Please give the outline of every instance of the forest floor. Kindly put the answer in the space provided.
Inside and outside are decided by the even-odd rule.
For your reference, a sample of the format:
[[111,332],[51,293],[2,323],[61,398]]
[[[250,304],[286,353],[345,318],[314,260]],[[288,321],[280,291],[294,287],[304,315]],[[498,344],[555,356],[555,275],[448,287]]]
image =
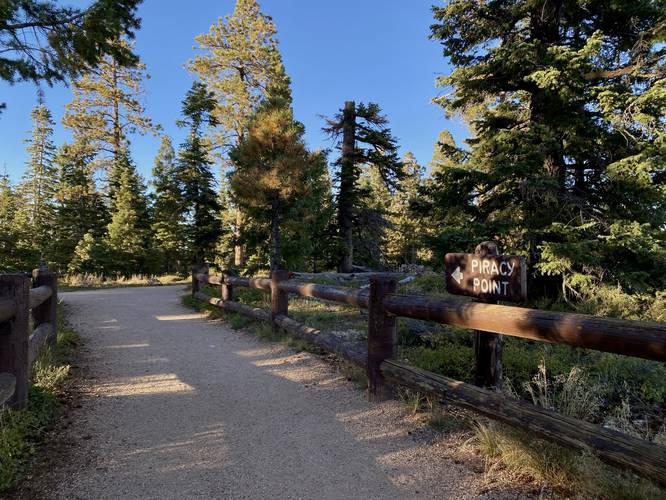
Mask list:
[[82,338],[73,391],[77,393],[59,437],[52,438],[67,445],[53,448],[48,467],[39,468],[17,493],[19,498],[408,498],[530,498],[540,493],[529,486],[502,481],[486,472],[484,461],[474,446],[468,445],[469,431],[462,426],[436,430],[401,402],[368,403],[365,394],[340,372],[314,354],[292,351],[283,344],[258,339],[181,305],[182,287],[113,288],[62,294],[70,312],[69,321]]

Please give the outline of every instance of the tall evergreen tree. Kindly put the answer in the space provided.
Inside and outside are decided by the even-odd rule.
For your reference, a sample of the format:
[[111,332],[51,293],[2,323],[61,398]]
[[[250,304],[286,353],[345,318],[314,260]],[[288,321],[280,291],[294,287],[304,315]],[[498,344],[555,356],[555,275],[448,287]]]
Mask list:
[[338,176],[339,185],[337,202],[338,220],[338,228],[343,250],[339,265],[340,272],[351,272],[353,268],[353,254],[354,250],[353,237],[354,226],[359,223],[357,210],[360,198],[365,194],[359,186],[358,181],[364,168],[371,167],[377,171],[387,188],[394,189],[402,175],[402,166],[398,158],[396,141],[388,127],[388,121],[377,104],[373,103],[356,105],[353,101],[349,101],[336,117],[328,120],[328,125],[324,130],[334,138],[339,140],[341,155],[336,163],[339,169]]
[[281,239],[284,220],[298,205],[297,201],[309,195],[311,169],[315,169],[321,176],[321,166],[325,164],[320,153],[310,154],[303,141],[304,126],[294,120],[293,112],[287,103],[280,99],[276,101],[269,100],[256,114],[249,127],[247,136],[231,151],[230,156],[236,168],[230,181],[236,201],[248,214],[256,219],[270,221],[270,270],[275,272],[281,265]]
[[149,246],[149,227],[147,217],[147,205],[143,183],[127,153],[125,153],[125,159],[121,168],[115,199],[115,208],[111,216],[111,221],[108,226],[108,244],[111,258],[109,270],[113,272],[118,272],[126,276],[135,273],[139,273],[143,270],[147,270],[146,262]]
[[[24,202],[20,208],[23,213],[23,219],[27,225],[26,232],[34,249],[45,258],[50,258],[50,245],[53,240],[53,227],[55,216],[53,200],[56,187],[56,168],[54,164],[55,147],[52,141],[54,123],[50,112],[45,106],[40,104],[32,110],[31,115],[33,126],[31,137],[26,141],[28,158],[24,175],[19,188]],[[39,262],[33,263],[36,267]]]
[[[142,82],[146,78],[144,65],[137,61],[133,66],[123,66],[114,57],[106,56],[97,67],[92,69],[73,83],[74,99],[66,106],[67,110],[63,118],[63,124],[72,131],[77,140],[86,142],[95,146],[98,154],[96,160],[106,175],[109,199],[112,206],[115,196],[114,191],[118,187],[126,159],[125,154],[128,148],[130,135],[136,133],[146,133],[156,130],[142,105]],[[130,51],[131,45],[122,39],[114,43]]]
[[419,251],[422,247],[422,235],[427,232],[427,228],[416,214],[413,207],[418,200],[423,182],[424,170],[411,152],[407,152],[401,161],[404,167],[404,177],[400,182],[400,187],[390,199],[389,214],[388,218],[390,225],[386,244],[389,262],[394,266],[405,264],[415,264],[419,259]]
[[[618,283],[628,290],[647,290],[666,287],[665,247],[666,205],[665,95],[666,57],[663,42],[666,31],[666,10],[662,1],[640,0],[632,2],[492,1],[458,0],[434,9],[436,21],[431,36],[442,43],[444,54],[456,68],[449,76],[441,78],[440,84],[454,90],[437,99],[449,114],[460,113],[472,119],[474,135],[468,152],[460,151],[464,161],[441,176],[439,201],[447,206],[467,213],[472,226],[483,231],[472,236],[468,249],[481,238],[497,237],[506,251],[527,253],[531,267],[533,292],[564,289],[577,295],[595,283]],[[559,278],[549,284],[547,274]]]
[[5,173],[0,176],[0,271],[4,272],[17,269],[17,265],[19,260],[16,252],[17,248],[18,236],[15,225],[15,218],[18,205],[18,200],[9,180],[9,176]]
[[90,162],[94,156],[94,152],[86,143],[76,143],[63,145],[58,151],[55,161],[58,171],[57,189],[55,195],[55,204],[56,216],[54,226],[54,232],[57,236],[53,243],[53,259],[61,272],[66,271],[74,256],[75,250],[86,234],[90,233],[93,239],[99,239],[105,234],[109,216],[101,194],[97,192]]
[[181,272],[187,268],[187,251],[184,227],[184,219],[185,211],[179,178],[175,152],[169,137],[163,135],[152,173],[153,177],[152,182],[154,191],[152,195],[152,230],[155,248],[159,254],[162,268],[167,272]]
[[186,141],[181,145],[178,156],[178,177],[182,186],[183,206],[187,208],[186,218],[188,239],[193,262],[200,264],[206,261],[212,261],[215,247],[221,231],[218,215],[220,208],[217,195],[214,188],[216,182],[210,168],[212,164],[210,156],[211,150],[211,142],[204,137],[207,127],[214,126],[216,122],[211,113],[215,108],[215,101],[213,96],[201,82],[194,82],[183,101],[182,112],[184,118],[180,122],[181,126],[189,126],[189,132]]
[[[212,113],[218,125],[211,131],[213,145],[223,153],[239,143],[246,134],[249,122],[270,87],[288,89],[289,80],[285,72],[275,36],[277,31],[271,17],[261,12],[257,0],[237,0],[233,14],[220,19],[205,33],[195,38],[203,53],[194,58],[189,66],[215,95],[216,103]],[[241,210],[236,210],[234,225],[235,247],[235,266],[241,266],[244,260],[241,242],[244,223],[244,218]]]

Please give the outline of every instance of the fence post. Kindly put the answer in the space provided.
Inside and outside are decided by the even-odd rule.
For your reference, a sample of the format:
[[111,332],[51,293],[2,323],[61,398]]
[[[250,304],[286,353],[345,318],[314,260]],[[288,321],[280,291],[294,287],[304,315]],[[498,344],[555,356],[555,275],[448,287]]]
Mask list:
[[280,289],[278,285],[280,281],[284,281],[289,279],[289,270],[276,270],[271,273],[271,323],[273,332],[277,332],[278,328],[274,318],[279,315],[288,316],[288,293]]
[[[501,387],[502,379],[502,335],[480,331],[475,331],[474,338],[475,366],[475,385],[482,387],[490,387],[498,389]],[[499,255],[499,251],[497,245],[493,242],[482,242],[475,248],[475,254],[481,257]],[[478,299],[479,302],[497,304],[497,301]]]
[[53,330],[47,339],[47,344],[54,344],[56,339],[57,292],[57,274],[49,270],[45,265],[33,271],[33,288],[45,285],[50,287],[52,291],[51,297],[40,305],[32,309],[33,329],[45,323],[49,323],[53,326]]
[[228,279],[232,274],[228,271],[224,271],[222,277],[220,285],[220,294],[222,301],[234,301],[234,290],[233,285],[228,283]]
[[200,265],[194,265],[192,268],[192,296],[199,292],[201,288],[200,282],[197,276],[198,273],[208,274],[209,269],[208,264],[204,264]]
[[5,324],[0,332],[0,372],[5,372],[14,375],[16,379],[16,383],[14,396],[9,400],[9,405],[18,409],[25,408],[27,401],[29,368],[28,364],[29,356],[29,307],[31,280],[28,275],[18,274],[0,274],[0,297],[13,299],[15,306],[15,316]]
[[396,317],[385,312],[383,305],[385,295],[395,293],[397,286],[397,281],[391,278],[378,276],[370,279],[370,289],[368,313],[368,356],[367,360],[368,396],[370,401],[382,401],[391,397],[393,391],[391,386],[387,384],[380,370],[381,363],[386,359],[393,359],[397,357],[397,328]]

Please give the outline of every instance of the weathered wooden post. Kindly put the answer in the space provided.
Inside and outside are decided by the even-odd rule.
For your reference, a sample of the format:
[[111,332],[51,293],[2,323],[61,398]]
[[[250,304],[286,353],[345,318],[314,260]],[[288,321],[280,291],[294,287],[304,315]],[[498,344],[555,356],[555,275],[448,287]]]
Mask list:
[[[502,379],[502,335],[480,331],[475,331],[474,337],[475,369],[474,375],[475,385],[482,387],[490,387],[498,389],[501,387]],[[499,251],[497,245],[493,242],[487,241],[479,244],[475,249],[475,254],[481,258],[499,256]],[[484,303],[497,304],[498,300],[478,298],[477,301]]]
[[222,275],[222,279],[220,283],[220,295],[222,300],[226,302],[227,301],[234,301],[234,290],[233,286],[228,281],[232,274],[228,271],[224,271]]
[[9,299],[14,303],[14,316],[0,326],[0,373],[4,372],[14,375],[16,382],[14,395],[9,401],[9,405],[18,409],[25,408],[27,403],[29,366],[29,307],[31,280],[29,276],[17,273],[0,275],[0,298]]
[[387,384],[380,370],[381,363],[386,359],[393,359],[397,357],[397,326],[396,317],[385,312],[383,305],[383,300],[385,296],[396,292],[397,286],[397,281],[391,278],[378,276],[370,278],[370,289],[368,313],[368,356],[367,360],[368,396],[370,401],[382,401],[391,397],[393,391],[391,386]]
[[56,339],[56,329],[57,303],[57,273],[50,271],[45,265],[33,271],[33,289],[45,285],[51,288],[52,293],[48,299],[38,306],[32,309],[33,329],[45,323],[51,324],[53,328],[49,336],[46,341],[47,344],[54,344]]
[[279,286],[280,281],[285,281],[289,279],[289,270],[276,270],[271,273],[271,323],[273,332],[278,332],[278,326],[274,319],[279,315],[288,316],[288,293],[280,289]]
[[196,265],[192,267],[192,296],[199,292],[201,288],[200,282],[198,274],[208,274],[209,270],[208,264],[203,264],[201,265]]

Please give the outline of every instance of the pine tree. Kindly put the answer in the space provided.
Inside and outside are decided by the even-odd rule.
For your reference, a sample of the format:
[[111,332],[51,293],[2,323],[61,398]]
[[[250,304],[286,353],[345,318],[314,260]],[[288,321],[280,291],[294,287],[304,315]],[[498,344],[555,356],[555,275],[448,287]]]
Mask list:
[[[45,81],[50,84],[56,81],[64,81],[96,66],[104,55],[110,55],[123,65],[135,64],[136,56],[126,47],[119,46],[112,41],[124,35],[133,38],[133,32],[140,27],[140,21],[135,15],[140,0],[117,0],[97,1],[85,9],[58,6],[53,2],[33,0],[3,1],[0,11],[0,52],[3,56],[0,60],[0,78],[11,83],[18,81]],[[0,102],[0,112],[6,104]]]
[[18,198],[11,185],[7,174],[0,175],[0,271],[6,272],[18,269],[19,261],[17,254],[18,240],[18,236],[15,225],[15,218],[18,206]]
[[188,264],[184,222],[185,208],[181,188],[178,176],[178,168],[176,160],[176,155],[169,137],[163,135],[152,173],[153,177],[152,182],[154,192],[152,196],[152,230],[155,249],[159,254],[162,269],[167,272],[183,272]]
[[[28,159],[22,181],[19,188],[23,201],[20,211],[22,212],[21,219],[25,221],[26,226],[25,231],[35,252],[47,259],[51,258],[50,254],[55,214],[53,199],[56,187],[56,168],[54,164],[55,147],[52,141],[54,123],[50,112],[45,106],[40,104],[33,109],[31,113],[33,128],[30,139],[26,140],[27,145]],[[33,266],[37,266],[40,262],[35,262]]]
[[[275,36],[277,31],[271,17],[261,12],[257,0],[237,0],[233,14],[212,25],[209,32],[198,36],[196,40],[204,53],[194,58],[189,67],[207,86],[215,95],[216,105],[212,112],[217,124],[211,134],[214,147],[223,152],[237,145],[245,136],[249,122],[270,87],[289,89],[289,80],[285,72]],[[244,217],[240,210],[236,210],[234,223],[235,251],[235,266],[243,266],[244,259],[241,241],[243,237]],[[228,205],[228,209],[236,208]]]
[[93,231],[88,231],[81,239],[74,249],[72,258],[67,268],[68,273],[72,274],[87,273],[92,274],[105,275],[107,271],[108,253],[108,248],[100,239],[94,235]]
[[275,271],[281,267],[282,231],[285,217],[288,217],[290,210],[297,209],[297,200],[309,195],[311,169],[315,166],[321,176],[321,161],[319,152],[313,155],[308,152],[303,141],[304,126],[294,120],[293,111],[283,99],[275,101],[269,100],[256,114],[249,127],[247,135],[229,154],[236,168],[230,181],[236,201],[246,213],[257,220],[270,220],[270,271]]
[[58,170],[57,189],[55,195],[55,213],[54,232],[57,236],[53,243],[53,259],[61,273],[66,271],[75,254],[75,250],[86,234],[91,233],[92,239],[99,239],[105,234],[109,216],[101,194],[97,193],[91,163],[94,153],[86,143],[74,143],[60,147],[54,161]]
[[439,82],[453,91],[437,99],[449,115],[459,113],[472,120],[474,136],[469,142],[469,151],[460,151],[461,163],[441,175],[437,199],[442,213],[448,208],[467,215],[465,223],[473,229],[473,241],[496,236],[505,251],[525,253],[533,270],[531,287],[534,292],[564,290],[577,296],[597,283],[621,284],[626,290],[652,290],[666,287],[665,249],[666,199],[664,188],[666,180],[664,58],[665,11],[661,2],[644,1],[604,3],[545,1],[485,2],[458,0],[434,9],[436,21],[431,36],[439,41],[455,70]]
[[147,204],[143,182],[126,152],[125,159],[122,164],[115,199],[115,208],[111,215],[111,221],[108,226],[108,234],[107,238],[111,261],[108,270],[112,272],[117,272],[126,276],[143,271],[148,250],[149,227],[147,217]]
[[388,189],[394,189],[402,175],[402,167],[397,155],[396,141],[387,125],[388,121],[377,104],[373,103],[357,105],[350,100],[336,117],[328,121],[328,125],[324,130],[336,139],[340,139],[341,158],[336,162],[339,169],[338,178],[339,186],[337,202],[339,236],[341,240],[343,251],[339,264],[339,272],[351,272],[353,268],[354,252],[353,236],[354,226],[359,224],[357,209],[363,191],[359,189],[358,181],[364,168],[371,167],[375,169]]
[[404,177],[400,182],[400,187],[390,199],[389,215],[388,219],[390,224],[386,244],[388,259],[392,266],[399,266],[403,264],[415,264],[419,259],[419,252],[422,247],[422,235],[427,232],[427,228],[416,214],[413,208],[419,197],[423,181],[424,169],[418,163],[412,152],[407,152],[401,161],[404,167]]
[[[106,175],[110,205],[114,202],[115,190],[118,186],[123,169],[124,156],[129,144],[129,136],[135,133],[143,133],[153,132],[156,128],[146,114],[141,101],[143,93],[142,82],[146,78],[144,65],[137,61],[133,66],[122,66],[114,57],[106,56],[97,67],[92,69],[73,83],[74,99],[66,106],[67,110],[63,118],[63,124],[72,131],[76,139],[94,146],[98,154],[96,158],[97,163]],[[128,42],[120,40],[115,42],[119,46],[130,50],[131,46]]]
[[200,264],[214,259],[213,253],[221,231],[218,216],[220,208],[217,195],[215,191],[215,178],[210,169],[212,162],[210,156],[211,144],[204,136],[206,127],[215,125],[215,119],[211,114],[215,107],[215,100],[204,84],[195,81],[183,101],[182,112],[184,119],[180,122],[181,126],[189,126],[189,133],[186,140],[180,147],[178,158],[178,179],[182,186],[183,206],[187,208],[186,219],[186,229],[192,262]]

